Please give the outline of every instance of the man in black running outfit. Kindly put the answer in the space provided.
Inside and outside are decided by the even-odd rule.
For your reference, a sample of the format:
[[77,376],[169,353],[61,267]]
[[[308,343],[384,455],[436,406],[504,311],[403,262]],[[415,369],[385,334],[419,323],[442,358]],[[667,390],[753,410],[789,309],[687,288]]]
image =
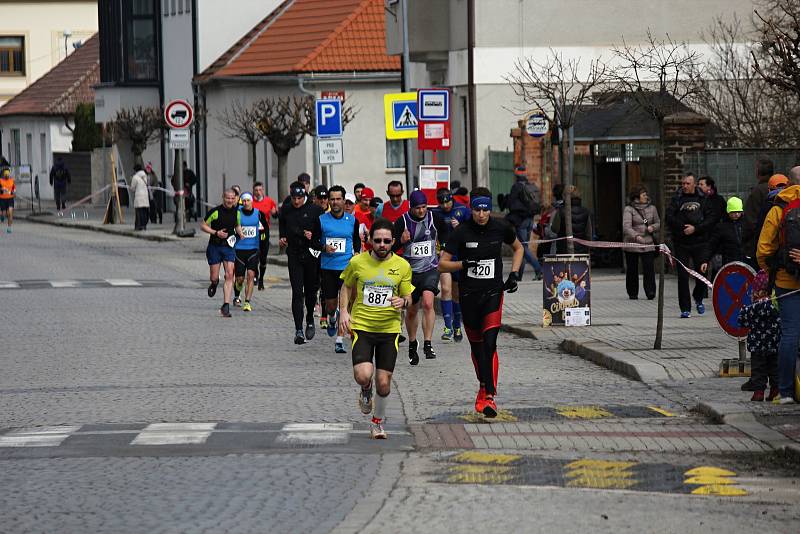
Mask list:
[[[295,326],[294,344],[302,344],[314,338],[315,330],[313,314],[320,282],[319,269],[318,252],[310,248],[315,223],[323,213],[320,207],[312,202],[306,202],[306,190],[302,183],[294,182],[290,187],[290,203],[281,208],[279,220],[280,247],[286,247],[290,282],[292,289],[292,310]],[[304,304],[306,312],[305,332],[303,328],[303,318]]]
[[[470,195],[472,214],[471,219],[460,225],[450,234],[440,259],[439,268],[441,272],[451,272],[462,271],[459,289],[463,323],[471,348],[473,363],[479,383],[479,390],[475,403],[475,410],[487,417],[496,417],[497,407],[494,400],[497,390],[498,367],[497,340],[501,323],[503,296],[504,291],[513,292],[517,290],[518,273],[523,259],[524,248],[517,238],[514,228],[503,220],[491,217],[492,202],[491,193],[487,188],[474,188]],[[502,243],[511,245],[513,252],[511,271],[504,283],[503,276]],[[453,256],[460,258],[453,262]]]

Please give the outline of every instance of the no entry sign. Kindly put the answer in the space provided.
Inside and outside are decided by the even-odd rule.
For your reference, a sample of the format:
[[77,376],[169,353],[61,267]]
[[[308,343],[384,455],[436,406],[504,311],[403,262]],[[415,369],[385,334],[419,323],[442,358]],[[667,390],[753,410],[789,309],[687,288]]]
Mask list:
[[733,262],[724,266],[715,277],[713,284],[713,300],[715,315],[720,326],[727,334],[740,340],[747,336],[748,329],[741,326],[738,322],[739,311],[745,306],[751,304],[751,286],[755,273],[751,267],[741,262]]

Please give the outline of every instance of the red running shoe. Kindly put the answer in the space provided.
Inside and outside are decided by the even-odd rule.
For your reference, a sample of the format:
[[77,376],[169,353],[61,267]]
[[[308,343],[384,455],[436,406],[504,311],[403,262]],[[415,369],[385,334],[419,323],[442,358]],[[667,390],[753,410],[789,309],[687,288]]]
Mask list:
[[758,390],[754,391],[752,396],[750,400],[753,401],[760,402],[764,401],[764,390]]
[[489,418],[493,418],[497,416],[497,407],[494,400],[493,396],[486,395],[485,402],[482,412],[485,417]]
[[486,399],[486,394],[485,387],[481,386],[476,397],[475,404],[475,411],[482,414],[485,407]]

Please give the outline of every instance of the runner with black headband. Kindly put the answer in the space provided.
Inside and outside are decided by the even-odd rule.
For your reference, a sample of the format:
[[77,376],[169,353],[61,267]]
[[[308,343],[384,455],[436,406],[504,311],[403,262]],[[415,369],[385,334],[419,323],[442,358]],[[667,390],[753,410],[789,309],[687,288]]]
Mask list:
[[[513,292],[517,291],[518,272],[522,262],[524,249],[511,226],[502,220],[491,217],[492,201],[489,189],[478,187],[471,192],[471,219],[457,227],[450,235],[440,259],[439,268],[442,272],[455,272],[462,271],[459,292],[465,330],[470,343],[473,363],[479,383],[479,389],[475,403],[475,410],[489,418],[497,416],[497,407],[494,399],[497,392],[498,367],[497,340],[501,323],[503,296],[504,291]],[[513,251],[511,271],[504,283],[503,278],[502,243],[511,244]]]

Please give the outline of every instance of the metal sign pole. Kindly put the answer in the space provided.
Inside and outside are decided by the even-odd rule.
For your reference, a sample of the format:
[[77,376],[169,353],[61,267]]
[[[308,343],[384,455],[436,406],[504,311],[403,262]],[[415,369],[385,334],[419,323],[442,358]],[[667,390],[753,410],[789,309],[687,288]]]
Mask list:
[[183,169],[183,149],[175,149],[175,156],[177,160],[178,186],[179,190],[175,192],[178,193],[176,229],[175,234],[179,236],[183,235],[185,231],[185,195]]

